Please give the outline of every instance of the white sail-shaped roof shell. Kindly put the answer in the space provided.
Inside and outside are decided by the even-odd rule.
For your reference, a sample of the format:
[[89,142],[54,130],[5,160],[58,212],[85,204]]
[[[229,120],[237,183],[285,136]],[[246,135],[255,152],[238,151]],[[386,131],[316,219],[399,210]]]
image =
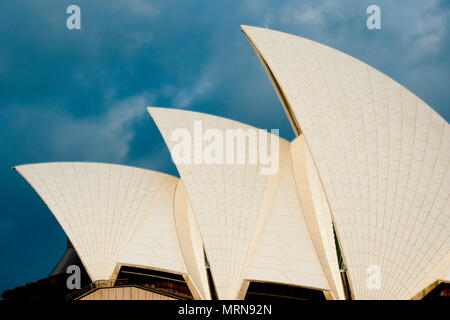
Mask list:
[[331,289],[325,277],[314,247],[304,216],[299,199],[293,173],[292,160],[288,151],[280,161],[280,170],[277,183],[269,186],[273,199],[269,209],[262,221],[263,227],[257,241],[256,249],[250,258],[246,279],[257,281],[278,283],[301,286],[327,291]]
[[[121,265],[133,266],[175,273],[183,275],[195,298],[200,299],[209,299],[209,288],[204,278],[191,277],[187,270],[206,273],[203,258],[183,249],[179,242],[179,237],[184,237],[183,246],[189,245],[190,235],[184,235],[175,227],[174,204],[175,190],[179,179],[169,175],[149,170],[126,166],[101,163],[56,162],[15,166],[15,168],[32,186],[47,205],[67,235],[77,252],[92,281],[114,278]],[[191,221],[189,229],[184,232],[198,232],[196,224]],[[178,217],[189,215],[187,210],[178,210]],[[197,237],[193,246],[202,247],[201,239]]]
[[[274,136],[279,142],[280,169],[273,175],[263,175],[259,169],[261,164],[232,164],[176,163],[179,172],[198,223],[210,265],[217,292],[220,299],[235,299],[244,297],[248,281],[272,282],[307,287],[327,291],[331,289],[323,272],[303,216],[296,189],[290,153],[290,144],[286,141]],[[184,129],[194,137],[194,123],[200,121],[204,132],[209,129],[218,130],[225,138],[227,129],[255,130],[269,138],[268,132],[235,121],[201,113],[173,109],[149,108],[150,113],[162,134],[171,153],[179,141],[171,139],[175,130]],[[250,147],[250,143],[245,151],[247,160]],[[334,296],[339,298],[343,296],[335,291]]]
[[123,265],[140,267],[183,275],[195,299],[211,299],[208,284],[203,254],[203,243],[200,237],[197,225],[189,209],[189,204],[181,180],[172,176],[168,176],[166,182],[161,185],[148,213],[133,235],[118,261],[116,272]]
[[203,242],[193,210],[188,198],[186,192],[183,182],[179,179],[176,189],[174,201],[175,226],[177,231],[178,241],[186,266],[189,276],[186,280],[196,299],[210,300],[211,298],[208,280],[204,253]]
[[128,244],[135,230],[144,220],[151,209],[154,200],[163,185],[176,178],[153,171],[120,165],[97,163],[55,162],[16,166],[15,168],[32,186],[47,205],[60,224],[76,250],[92,281],[109,279],[112,275],[119,258]]
[[[261,175],[257,165],[197,164],[193,163],[189,164],[177,163],[177,167],[196,217],[202,237],[219,299],[236,299],[240,288],[240,280],[248,249],[260,208],[268,176]],[[201,121],[203,130],[216,129],[222,132],[228,128],[237,128],[246,129],[250,127],[230,120],[194,112],[173,109],[149,108],[150,113],[163,136],[170,151],[175,147],[176,142],[172,140],[172,132],[177,129],[185,129],[194,136],[194,121]]]
[[120,257],[118,261],[119,264],[141,266],[154,269],[182,274],[187,274],[186,268],[178,243],[177,235],[174,222],[174,212],[173,207],[175,190],[178,180],[177,178],[169,176],[166,182],[160,186],[158,193],[155,197],[154,202],[149,209],[148,213],[141,223],[137,228]]
[[320,177],[331,211],[347,267],[353,296],[357,299],[409,299],[417,293],[417,287],[450,251],[450,213],[448,199],[450,183],[448,169],[450,154],[450,132],[448,123],[425,103],[395,81],[366,64],[339,51],[303,38],[267,29],[243,26],[244,31],[269,75],[297,134],[303,133]]
[[333,294],[335,299],[344,299],[345,295],[343,289],[337,254],[331,214],[328,203],[313,160],[302,134],[291,142],[291,156],[295,180],[302,209],[314,245],[325,275],[330,285],[330,289]]

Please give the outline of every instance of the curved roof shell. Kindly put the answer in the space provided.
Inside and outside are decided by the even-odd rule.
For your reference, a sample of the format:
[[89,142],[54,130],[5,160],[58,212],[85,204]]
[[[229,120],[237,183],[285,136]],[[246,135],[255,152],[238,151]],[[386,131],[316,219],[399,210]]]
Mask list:
[[[389,77],[366,64],[344,53],[310,40],[281,32],[261,28],[242,26],[244,31],[271,79],[297,135],[303,133],[320,177],[327,198],[348,269],[353,294],[355,299],[409,299],[416,294],[417,286],[435,267],[450,250],[450,218],[449,197],[450,177],[448,170],[450,155],[450,131],[448,123],[423,101]],[[371,274],[378,279],[371,283]]]
[[[15,166],[15,168],[32,186],[47,205],[67,235],[77,252],[92,281],[114,278],[121,265],[128,265],[182,274],[196,297],[205,299],[209,298],[209,287],[197,278],[191,280],[186,266],[196,262],[194,267],[205,272],[203,259],[197,262],[195,255],[186,262],[179,243],[180,234],[175,225],[174,204],[175,190],[179,179],[169,175],[149,170],[114,164],[79,162],[55,162]],[[179,210],[178,217],[187,216],[188,212]],[[201,239],[196,239],[196,246],[202,246]],[[195,231],[196,225],[191,222],[191,229]]]
[[[273,175],[264,175],[260,170],[261,162],[253,164],[248,161],[244,164],[234,163],[176,163],[179,172],[198,223],[218,295],[220,299],[239,299],[244,297],[248,281],[259,281],[280,283],[307,287],[326,291],[330,290],[329,279],[325,277],[305,220],[297,192],[290,153],[290,143],[265,131],[228,119],[200,113],[174,109],[156,108],[149,108],[149,112],[155,121],[173,157],[174,150],[179,142],[172,134],[177,130],[182,129],[189,133],[192,138],[195,134],[195,122],[201,122],[203,131],[210,129],[215,130],[225,137],[227,129],[255,130],[267,138],[271,137],[279,142],[278,156],[280,165]],[[261,145],[249,143],[244,151],[247,160],[252,147],[259,149]],[[334,291],[335,296],[342,298],[337,291]]]

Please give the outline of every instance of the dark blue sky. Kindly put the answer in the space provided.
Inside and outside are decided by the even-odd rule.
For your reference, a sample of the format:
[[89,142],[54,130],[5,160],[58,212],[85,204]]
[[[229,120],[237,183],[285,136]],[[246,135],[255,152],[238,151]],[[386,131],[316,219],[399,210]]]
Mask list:
[[[341,50],[375,67],[401,83],[429,104],[448,121],[450,117],[450,58],[449,27],[450,7],[447,1],[427,0],[365,1],[361,0],[219,1],[88,0],[84,1],[48,0],[3,0],[0,5],[0,178],[0,291],[47,276],[65,250],[65,235],[45,205],[30,186],[11,167],[19,164],[52,161],[98,161],[132,165],[177,174],[161,137],[145,108],[150,105],[183,108],[222,116],[263,128],[279,128],[281,137],[292,139],[293,134],[282,108],[262,67],[240,29],[241,24],[264,26],[310,38]],[[366,9],[369,4],[379,4],[382,16],[382,30],[366,29]],[[72,4],[80,5],[82,30],[66,29],[66,8]]]

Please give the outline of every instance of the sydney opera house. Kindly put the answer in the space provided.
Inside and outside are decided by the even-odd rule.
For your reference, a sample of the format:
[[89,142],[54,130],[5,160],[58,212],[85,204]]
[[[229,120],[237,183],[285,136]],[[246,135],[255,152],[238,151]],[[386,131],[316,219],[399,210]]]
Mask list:
[[[450,225],[449,188],[450,130],[447,122],[421,99],[387,76],[355,58],[321,44],[296,36],[264,28],[241,26],[272,83],[296,136],[293,141],[287,141],[266,131],[220,117],[177,109],[147,108],[173,156],[177,146],[172,134],[177,130],[194,134],[194,122],[201,122],[204,130],[212,129],[218,135],[229,129],[255,130],[276,142],[278,165],[276,172],[264,174],[261,163],[212,162],[208,163],[175,161],[180,178],[150,170],[114,164],[65,162],[18,165],[14,169],[23,176],[44,201],[67,235],[69,248],[49,277],[3,292],[3,299],[33,299],[46,298],[84,300],[109,299],[202,299],[257,300],[434,299],[448,296],[450,292]],[[75,264],[81,268],[81,285],[79,289],[67,290],[67,267]],[[261,146],[245,141],[245,158]]]

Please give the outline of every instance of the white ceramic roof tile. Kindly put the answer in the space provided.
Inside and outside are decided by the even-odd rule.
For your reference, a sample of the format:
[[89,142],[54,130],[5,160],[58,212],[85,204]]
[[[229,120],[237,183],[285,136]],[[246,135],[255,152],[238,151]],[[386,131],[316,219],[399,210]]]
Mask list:
[[[236,299],[243,280],[276,282],[292,285],[304,286],[321,290],[329,290],[330,288],[324,275],[301,210],[296,189],[289,150],[290,144],[280,138],[280,156],[283,160],[282,169],[269,179],[258,171],[256,167],[240,165],[177,164],[180,173],[197,219],[211,267],[217,291],[221,299]],[[204,130],[211,128],[223,131],[230,128],[257,129],[226,119],[198,113],[172,109],[148,108],[158,126],[170,150],[176,145],[170,140],[173,130],[183,128],[193,132],[192,122],[201,120]],[[255,185],[259,180],[261,185]]]
[[[155,196],[152,204],[146,216],[134,233],[118,262],[123,265],[133,265],[137,266],[182,274],[186,274],[187,270],[179,247],[174,221],[174,211],[173,207],[175,188],[179,179],[171,176],[166,176],[164,184],[160,185],[159,192]],[[139,256],[141,263],[136,262]]]
[[177,232],[179,245],[186,264],[187,269],[196,291],[200,299],[211,299],[209,286],[206,269],[203,247],[203,243],[195,216],[186,194],[186,191],[183,183],[180,179],[177,185],[174,202],[175,216],[175,224]]
[[56,162],[16,166],[15,168],[32,186],[41,197],[60,224],[76,250],[92,281],[109,279],[112,275],[119,257],[127,246],[134,232],[150,211],[154,200],[163,185],[176,178],[152,171],[120,165],[96,163]]
[[276,282],[291,285],[302,286],[322,290],[330,290],[329,286],[324,275],[308,230],[298,198],[293,172],[290,154],[289,153],[283,157],[280,170],[279,182],[274,189],[275,195],[269,210],[265,218],[266,220],[255,252],[251,259],[246,278],[249,280],[267,282]]
[[[243,27],[244,31],[282,89],[295,122],[299,124],[315,162],[331,210],[347,264],[354,297],[358,299],[394,299],[414,296],[417,285],[447,253],[449,248],[449,231],[447,225],[450,212],[448,202],[449,179],[448,168],[450,153],[450,132],[448,123],[415,95],[385,75],[362,62],[338,51],[310,40],[279,32],[255,27]],[[367,268],[371,265],[377,265],[381,271],[381,287],[371,289],[367,284]]]
[[343,290],[341,277],[338,262],[330,209],[321,184],[315,165],[302,134],[291,143],[291,152],[295,179],[302,209],[314,244],[325,275],[330,285],[330,289],[336,299],[344,299],[345,297]]
[[[183,164],[178,163],[177,167],[183,181],[199,227],[207,254],[219,299],[236,299],[240,288],[246,257],[262,202],[268,176],[260,173],[260,165],[246,164]],[[150,113],[161,132],[168,147],[171,152],[176,143],[170,139],[174,129],[184,128],[193,134],[194,121],[201,121],[205,132],[208,129],[216,129],[223,133],[228,129],[246,129],[257,130],[267,136],[267,132],[230,120],[199,113],[173,109],[149,108]]]

